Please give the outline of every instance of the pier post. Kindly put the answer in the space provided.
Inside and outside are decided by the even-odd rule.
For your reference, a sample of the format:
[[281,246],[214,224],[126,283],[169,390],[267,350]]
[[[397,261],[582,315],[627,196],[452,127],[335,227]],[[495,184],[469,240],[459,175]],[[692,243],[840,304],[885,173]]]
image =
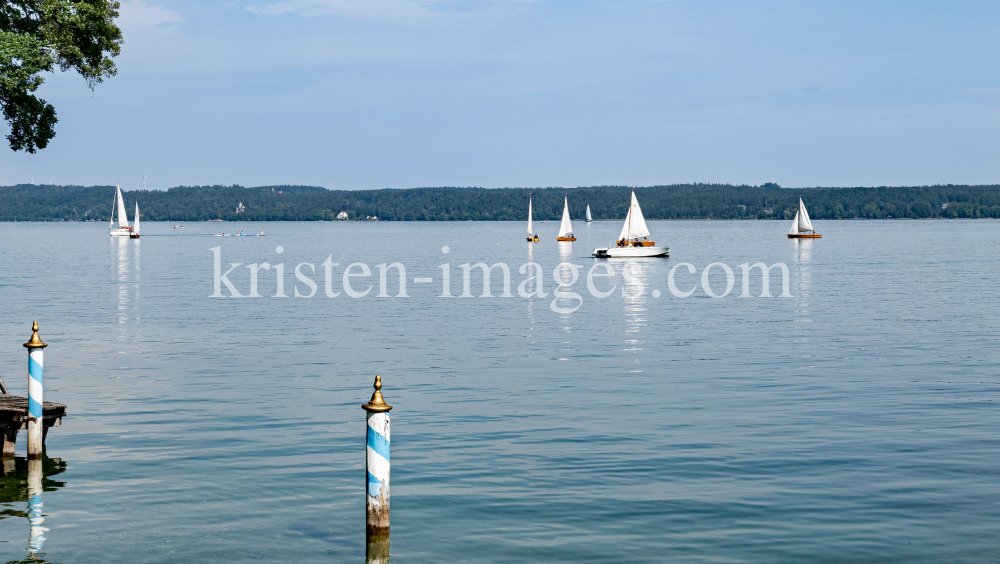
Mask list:
[[42,513],[43,505],[41,497],[42,493],[43,461],[41,457],[28,459],[28,478],[27,482],[28,498],[29,539],[27,551],[33,556],[42,549],[45,539],[44,533],[49,529],[43,528],[44,517]]
[[380,376],[376,376],[374,386],[375,390],[369,403],[361,406],[367,412],[366,499],[366,556],[369,563],[387,563],[389,559],[390,505],[390,423],[389,412],[393,407],[385,402],[380,391],[382,385]]
[[28,436],[27,453],[29,458],[42,457],[44,442],[43,415],[43,348],[47,346],[38,336],[38,325],[36,320],[32,327],[33,334],[28,342],[22,346],[28,348],[29,358],[28,420],[27,425]]

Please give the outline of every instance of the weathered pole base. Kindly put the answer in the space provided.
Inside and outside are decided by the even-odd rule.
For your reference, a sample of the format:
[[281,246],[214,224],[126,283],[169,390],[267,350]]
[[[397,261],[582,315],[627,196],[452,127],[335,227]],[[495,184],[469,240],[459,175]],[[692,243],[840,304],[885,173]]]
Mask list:
[[367,495],[366,540],[366,563],[371,564],[388,564],[389,557],[390,521],[389,496],[384,482],[380,488],[377,496]]
[[366,538],[366,564],[385,564],[389,562],[390,537],[387,531],[385,535],[368,535]]
[[28,444],[27,442],[27,454],[28,458],[39,458],[42,456],[44,449],[43,426],[42,421],[30,416],[27,423]]
[[389,499],[388,492],[383,484],[377,497],[367,496],[367,508],[366,531],[367,536],[384,536],[388,537],[390,529],[390,522]]

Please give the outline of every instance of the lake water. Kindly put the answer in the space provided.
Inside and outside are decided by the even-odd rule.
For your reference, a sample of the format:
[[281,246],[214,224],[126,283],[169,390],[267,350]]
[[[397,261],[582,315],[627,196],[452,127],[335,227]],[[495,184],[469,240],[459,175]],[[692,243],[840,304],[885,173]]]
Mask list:
[[[68,417],[47,438],[43,548],[34,556],[48,562],[358,562],[364,560],[365,412],[375,374],[381,374],[392,417],[392,559],[399,562],[995,562],[1000,560],[1000,243],[1000,221],[820,221],[821,240],[787,240],[787,222],[650,221],[656,240],[671,247],[671,258],[635,260],[627,295],[621,295],[623,261],[595,261],[589,252],[617,236],[620,222],[576,223],[578,242],[556,244],[557,223],[536,224],[542,242],[528,246],[520,223],[252,223],[144,224],[140,241],[110,239],[105,223],[0,223],[0,373],[14,394],[27,395],[26,351],[32,320],[38,320],[45,349],[45,399],[69,404]],[[0,489],[0,560],[29,559],[24,432]],[[215,246],[225,273],[229,263],[284,263],[284,298],[275,298],[277,270],[259,270],[258,298],[213,298]],[[450,294],[463,293],[462,263],[508,263],[513,297],[442,297],[442,264],[450,265]],[[740,263],[787,264],[791,297],[742,297]],[[714,300],[700,286],[703,269],[716,261],[734,270],[734,291]],[[562,261],[581,265],[574,298],[553,299],[552,270]],[[516,291],[524,262],[542,265],[546,297],[522,298]],[[387,297],[379,297],[379,263],[403,263],[409,297],[397,297],[397,269],[388,270]],[[352,290],[375,286],[364,298],[348,297],[341,274],[352,262],[366,263],[373,276],[351,278]],[[587,272],[598,262],[611,264],[616,276],[593,279],[599,292],[618,286],[606,299],[587,291]],[[239,265],[229,277],[237,291],[249,294],[249,269]],[[722,295],[727,275],[718,265],[709,272],[710,290]],[[301,263],[319,288],[313,297],[293,271]],[[332,298],[325,297],[324,260],[332,262]],[[684,299],[670,292],[667,274],[682,261],[674,280]],[[771,270],[771,294],[781,294],[780,269]],[[210,237],[240,229],[268,237]],[[503,293],[500,268],[493,270],[492,294]],[[477,269],[471,277],[471,294],[483,293]],[[760,275],[754,275],[750,292],[760,295]]]

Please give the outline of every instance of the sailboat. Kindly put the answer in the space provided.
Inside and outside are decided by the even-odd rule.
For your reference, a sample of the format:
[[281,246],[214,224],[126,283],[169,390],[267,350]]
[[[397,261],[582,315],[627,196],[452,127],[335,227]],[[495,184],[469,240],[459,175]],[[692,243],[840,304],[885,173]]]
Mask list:
[[[116,184],[116,192],[115,201],[112,206],[112,215],[110,227],[110,232],[111,236],[128,236],[133,232],[128,222],[126,210],[121,191],[120,186]],[[115,228],[115,210],[117,207],[117,228]]]
[[532,207],[531,196],[529,192],[529,200],[528,221],[527,230],[528,234],[527,241],[530,242],[538,242],[539,240],[538,236],[533,233],[532,212]]
[[560,229],[557,237],[557,241],[575,241],[576,239],[573,235],[569,212],[568,209],[568,196],[566,196],[564,202],[564,208],[561,221]]
[[669,257],[669,247],[656,247],[654,241],[648,241],[649,232],[633,189],[631,197],[630,208],[621,232],[617,240],[605,248],[595,248],[592,256],[600,258],[665,257]]
[[588,204],[586,208],[586,222],[589,223],[593,221],[589,204]]
[[139,232],[140,228],[140,216],[137,202],[136,201],[135,212],[135,218],[134,227],[132,231],[129,236],[132,238],[138,239],[140,236]]
[[822,238],[822,235],[816,233],[812,225],[807,211],[801,198],[800,199],[799,208],[797,211],[790,230],[788,234],[788,238]]

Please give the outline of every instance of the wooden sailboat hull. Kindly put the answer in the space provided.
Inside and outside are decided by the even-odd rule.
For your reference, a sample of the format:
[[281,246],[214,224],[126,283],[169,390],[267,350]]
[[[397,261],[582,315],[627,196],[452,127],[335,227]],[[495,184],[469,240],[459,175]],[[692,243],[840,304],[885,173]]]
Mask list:
[[790,238],[822,238],[822,235],[818,234],[788,234],[787,237]]
[[574,237],[557,237],[557,241],[575,241],[578,240]]

